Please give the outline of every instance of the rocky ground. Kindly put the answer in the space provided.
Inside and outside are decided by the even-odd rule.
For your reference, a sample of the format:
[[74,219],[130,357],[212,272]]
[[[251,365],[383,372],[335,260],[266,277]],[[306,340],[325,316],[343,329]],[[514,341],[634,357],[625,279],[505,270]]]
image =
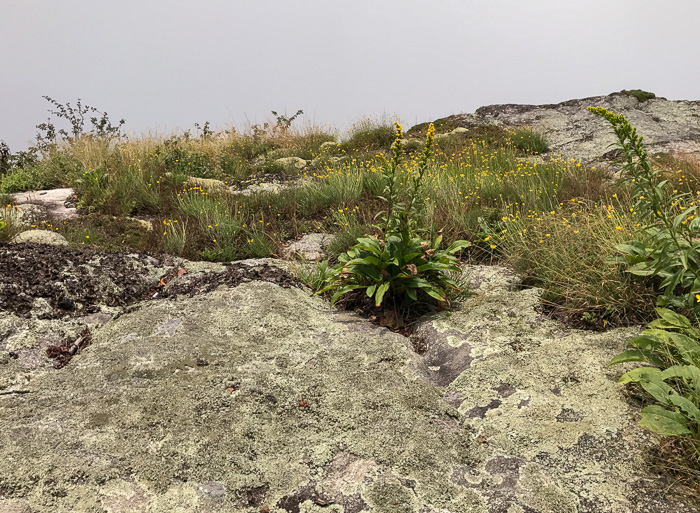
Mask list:
[[[638,409],[625,400],[615,380],[621,370],[604,367],[635,331],[629,328],[600,333],[573,330],[537,314],[538,289],[521,289],[518,279],[501,267],[467,267],[463,276],[478,293],[454,309],[423,320],[416,329],[428,349],[419,356],[408,339],[349,313],[333,310],[285,271],[287,263],[267,259],[225,265],[37,245],[1,244],[0,260],[16,279],[3,278],[0,332],[0,512],[362,512],[695,512],[681,490],[648,469],[647,460],[653,441],[636,425]],[[67,363],[56,366],[56,354],[63,356],[76,347]]]
[[649,154],[666,153],[677,156],[700,158],[700,101],[671,101],[660,97],[642,102],[621,92],[608,95],[572,100],[552,105],[520,105],[510,104],[481,107],[473,113],[456,115],[446,118],[452,126],[470,128],[492,125],[511,127],[528,126],[545,135],[552,154],[560,154],[576,158],[588,163],[606,159],[616,139],[607,122],[586,111],[587,106],[604,107],[618,114],[624,114],[628,120],[644,136]]
[[[187,261],[162,255],[107,253],[86,246],[75,248],[56,233],[35,229],[17,235],[13,243],[0,243],[0,513],[259,512],[571,513],[690,512],[699,510],[688,492],[656,472],[649,459],[657,441],[638,426],[639,406],[628,401],[615,381],[624,369],[605,367],[637,330],[633,328],[596,332],[574,330],[538,313],[539,290],[523,288],[518,278],[502,267],[465,266],[463,278],[477,294],[452,309],[420,320],[413,340],[372,324],[353,313],[337,311],[302,285],[290,272],[290,262],[269,259],[220,264]],[[449,118],[452,126],[468,128],[479,125],[528,126],[546,133],[553,154],[560,152],[587,161],[605,160],[606,146],[614,141],[606,125],[584,109],[593,104],[624,114],[645,135],[652,153],[700,154],[700,102],[639,101],[617,94],[544,106],[497,105]],[[15,197],[17,208],[6,211],[28,225],[36,219],[75,217],[73,190],[31,192]],[[192,184],[204,189],[227,187],[245,194],[287,186],[298,177],[281,173],[227,185],[210,179]],[[314,234],[288,244],[285,257],[319,260],[331,236]]]

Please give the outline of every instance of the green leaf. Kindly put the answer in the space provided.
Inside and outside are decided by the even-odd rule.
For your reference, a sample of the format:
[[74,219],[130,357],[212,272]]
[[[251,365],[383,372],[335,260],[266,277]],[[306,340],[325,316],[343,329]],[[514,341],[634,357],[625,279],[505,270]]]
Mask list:
[[679,328],[691,328],[692,326],[689,320],[684,316],[676,313],[668,309],[662,308],[657,308],[656,311],[658,315],[670,324]]
[[697,423],[700,423],[700,409],[698,409],[692,401],[683,396],[679,394],[674,390],[670,387],[673,393],[669,393],[669,399],[671,403],[682,410]]
[[644,244],[638,241],[631,241],[626,244],[619,244],[615,246],[615,249],[623,253],[630,255],[635,255],[646,258],[647,253]]
[[663,346],[663,342],[656,337],[648,334],[645,331],[641,336],[633,338],[627,342],[627,346],[635,347],[639,349],[648,350],[654,350],[662,346]]
[[688,426],[688,420],[680,413],[670,411],[657,405],[652,405],[644,408],[641,413],[642,415],[641,426],[653,432],[667,436],[678,436],[692,433]]
[[683,277],[685,273],[685,269],[681,268],[675,273],[671,276],[667,278],[661,283],[660,287],[665,289],[665,294],[670,294],[676,289],[677,285],[681,282]]
[[690,381],[696,390],[700,390],[700,370],[698,367],[691,365],[674,365],[662,371],[661,376],[664,380],[675,378],[682,378],[686,383]]
[[660,377],[661,370],[651,367],[638,367],[622,375],[617,383],[622,385],[634,382],[639,382],[640,380],[648,375],[656,375]]
[[[363,276],[368,277],[375,281],[382,281],[382,275],[380,271],[375,267],[370,265],[362,264],[353,264],[349,270],[349,272]],[[346,264],[349,266],[351,264]]]
[[350,291],[366,287],[366,285],[348,285],[341,288],[332,296],[331,301],[331,305],[333,305],[340,297],[341,296]]
[[417,301],[417,294],[416,289],[412,288],[407,288],[406,291],[406,293],[412,300]]
[[682,213],[676,216],[673,221],[672,228],[674,231],[678,231],[678,228],[685,218],[697,209],[697,207],[693,206],[693,207],[685,209]]
[[377,286],[377,284],[374,284],[370,286],[366,289],[367,296],[371,298],[374,294],[376,290]]
[[375,304],[376,306],[380,306],[383,300],[385,294],[388,290],[390,286],[390,282],[386,282],[382,284],[381,284],[378,289],[376,293],[375,300]]
[[636,349],[628,350],[615,356],[607,365],[610,366],[622,363],[637,361],[635,362],[646,362],[655,365],[664,365],[663,361],[657,357],[652,352]]
[[649,268],[651,263],[645,261],[636,264],[627,269],[627,272],[639,276],[650,276],[655,274],[654,270]]
[[417,272],[421,273],[432,270],[439,271],[450,270],[454,271],[459,269],[454,265],[437,262],[431,262],[433,261],[417,266]]
[[429,288],[424,288],[425,292],[432,297],[439,301],[444,301],[445,299],[445,294],[441,291],[435,288],[436,287],[431,287]]
[[471,242],[464,240],[458,240],[450,244],[450,245],[445,251],[450,254],[452,254],[460,250],[471,246]]

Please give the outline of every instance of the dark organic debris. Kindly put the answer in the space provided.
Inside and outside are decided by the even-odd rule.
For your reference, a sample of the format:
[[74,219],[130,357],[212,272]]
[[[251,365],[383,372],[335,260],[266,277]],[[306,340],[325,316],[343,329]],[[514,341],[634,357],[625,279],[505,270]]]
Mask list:
[[11,312],[21,317],[29,317],[36,299],[44,299],[51,307],[51,311],[44,312],[39,316],[46,319],[85,315],[99,311],[99,305],[115,306],[119,307],[128,305],[140,299],[144,290],[153,282],[144,269],[148,263],[162,265],[164,260],[145,254],[134,254],[101,251],[91,248],[76,248],[39,244],[16,244],[0,243],[0,309]]
[[21,390],[16,390],[0,391],[0,396],[7,395],[19,395],[31,393],[31,391],[30,390],[26,390],[20,389]]
[[83,349],[91,344],[92,338],[91,332],[86,328],[74,341],[68,339],[64,339],[61,345],[54,345],[47,347],[46,352],[47,356],[55,361],[53,364],[54,368],[59,369],[65,366],[69,363],[73,356],[80,353]]
[[304,284],[294,276],[279,268],[265,264],[254,266],[238,263],[233,263],[226,266],[226,270],[222,272],[211,272],[202,274],[183,281],[175,282],[154,298],[174,298],[180,295],[186,295],[190,297],[211,292],[221,285],[226,285],[230,287],[234,287],[243,283],[253,281],[264,281],[276,284],[284,288],[297,287],[301,288]]

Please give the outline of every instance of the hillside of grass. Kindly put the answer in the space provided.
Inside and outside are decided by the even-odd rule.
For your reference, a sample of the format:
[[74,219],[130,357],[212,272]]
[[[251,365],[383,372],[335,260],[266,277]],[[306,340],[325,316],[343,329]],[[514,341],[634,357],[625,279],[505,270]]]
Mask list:
[[[70,221],[38,223],[35,227],[56,230],[71,242],[117,249],[170,253],[192,259],[220,261],[279,255],[284,244],[308,232],[336,233],[331,249],[331,260],[348,248],[358,236],[372,232],[372,225],[383,204],[377,198],[382,188],[379,170],[386,163],[393,127],[389,122],[366,119],[341,137],[318,127],[266,126],[243,132],[181,134],[166,138],[128,139],[83,135],[49,146],[30,159],[17,157],[0,178],[0,190],[11,204],[10,192],[57,187],[73,187],[81,216]],[[655,291],[608,262],[616,244],[629,238],[640,222],[634,215],[627,188],[614,181],[608,172],[561,156],[540,158],[533,149],[546,149],[546,134],[481,127],[437,138],[422,191],[430,235],[442,229],[446,240],[467,239],[473,245],[461,258],[474,262],[506,263],[523,275],[529,285],[543,287],[546,306],[571,320],[597,327],[649,320]],[[665,161],[665,165],[678,186],[694,194],[699,171],[696,165]],[[400,169],[409,179],[418,155],[408,143]],[[290,186],[277,192],[262,190],[266,179]],[[263,191],[245,196],[235,192],[246,187]],[[148,231],[131,219],[145,220],[154,228]],[[0,235],[7,240],[14,232],[9,226]],[[300,165],[289,165],[290,157],[298,157]],[[420,126],[408,134],[420,133]]]

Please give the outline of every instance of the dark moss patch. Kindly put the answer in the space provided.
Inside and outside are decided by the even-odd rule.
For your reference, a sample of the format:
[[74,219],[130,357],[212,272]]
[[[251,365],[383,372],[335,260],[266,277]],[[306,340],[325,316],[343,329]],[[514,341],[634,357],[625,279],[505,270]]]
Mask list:
[[140,299],[143,293],[153,282],[146,269],[147,265],[163,265],[163,260],[144,254],[137,255],[118,252],[97,251],[91,248],[76,248],[38,244],[14,244],[0,243],[0,303],[2,309],[23,317],[29,317],[36,299],[44,299],[50,306],[52,310],[40,313],[39,318],[56,318],[78,316],[96,312],[100,309],[100,305],[115,306],[126,306]]
[[211,292],[221,285],[226,285],[230,287],[234,287],[243,283],[253,281],[264,281],[276,284],[284,288],[297,287],[301,288],[304,284],[294,276],[279,268],[265,264],[257,266],[252,266],[240,263],[233,263],[226,266],[226,270],[222,272],[211,272],[199,275],[190,279],[174,283],[166,290],[155,297],[164,298],[174,298],[180,295],[191,297]]
[[[450,117],[444,117],[436,120],[432,122],[438,134],[450,132],[452,130],[457,127],[452,118]],[[424,137],[431,122],[425,122],[413,126],[406,132],[406,136],[413,137]]]

